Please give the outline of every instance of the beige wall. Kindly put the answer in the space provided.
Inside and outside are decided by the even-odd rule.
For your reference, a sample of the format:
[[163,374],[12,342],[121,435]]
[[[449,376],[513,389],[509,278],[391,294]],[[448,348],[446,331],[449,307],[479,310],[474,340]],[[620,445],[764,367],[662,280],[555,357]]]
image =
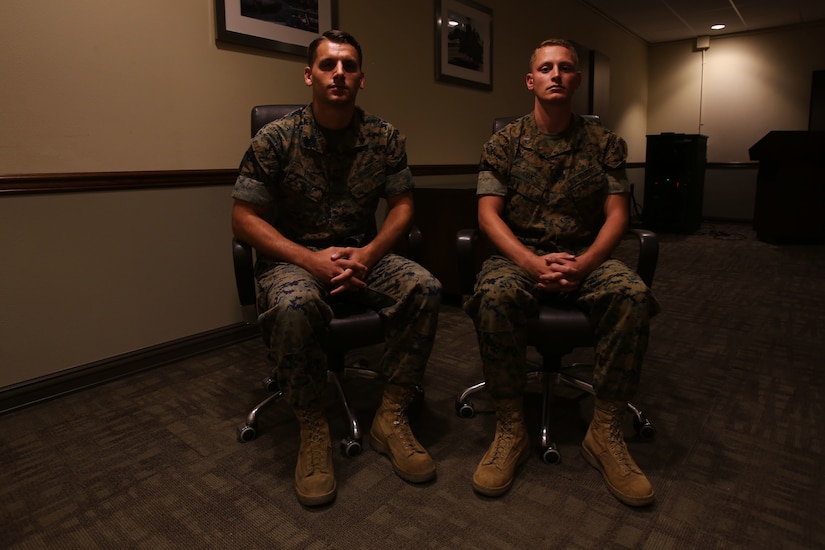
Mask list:
[[[215,47],[213,0],[122,1],[0,2],[0,105],[0,174],[202,169],[235,168],[248,142],[248,113],[252,105],[271,102],[300,103],[308,97],[301,79],[303,59],[251,50]],[[530,48],[547,36],[565,36],[609,56],[611,78],[608,123],[628,140],[630,162],[643,162],[646,133],[698,131],[698,103],[702,98],[702,133],[708,134],[711,161],[747,161],[747,148],[770,129],[805,129],[811,69],[825,69],[823,28],[715,39],[705,57],[704,87],[700,54],[692,52],[689,42],[650,47],[576,2],[557,0],[480,0],[494,10],[493,92],[434,82],[434,2],[397,0],[340,0],[340,26],[354,33],[364,45],[367,86],[360,97],[362,106],[393,121],[407,136],[411,164],[475,164],[492,117],[528,111],[531,100],[522,83]],[[2,387],[240,321],[229,257],[229,187],[0,197],[0,383]],[[752,200],[752,184],[738,180],[731,195],[722,180],[710,194],[741,209],[743,200]],[[425,185],[439,185],[439,178],[428,177]]]
[[[69,2],[0,2],[0,105],[0,174],[207,169],[235,168],[248,142],[248,112],[253,105],[264,103],[301,103],[309,97],[302,80],[303,58],[215,45],[213,0],[149,1],[128,3],[93,0]],[[0,388],[241,321],[229,259],[229,187],[0,197]],[[362,106],[393,121],[407,136],[411,164],[474,164],[494,116],[527,112],[532,104],[523,82],[531,47],[548,36],[561,35],[610,54],[612,63],[628,67],[611,83],[610,108],[617,130],[628,135],[632,160],[643,160],[647,71],[645,44],[574,2],[533,0],[484,0],[494,11],[493,92],[487,92],[434,81],[434,2],[397,0],[340,0],[340,26],[356,35],[365,49],[366,88],[359,97]],[[426,185],[439,185],[438,178],[429,177]]]
[[730,36],[710,39],[710,48],[703,54],[693,50],[694,41],[675,42],[651,46],[649,56],[650,70],[648,116],[648,133],[656,134],[661,132],[700,133],[708,136],[708,160],[712,162],[745,162],[749,160],[748,149],[771,130],[807,130],[810,101],[812,71],[825,69],[825,24],[798,29]]
[[[260,103],[301,103],[309,97],[302,80],[303,58],[252,50],[228,49],[214,45],[214,0],[149,1],[129,4],[96,0],[51,2],[4,2],[0,8],[0,56],[6,84],[0,88],[0,102],[9,107],[0,111],[0,165],[3,173],[31,173],[224,168],[235,167],[248,141],[248,109]],[[366,88],[359,97],[362,106],[394,122],[407,135],[411,164],[475,164],[493,116],[527,112],[533,104],[523,82],[529,55],[536,43],[549,36],[562,35],[609,54],[613,66],[625,67],[611,86],[611,113],[616,129],[629,137],[632,159],[642,160],[647,78],[645,44],[574,2],[486,0],[494,12],[493,93],[434,81],[434,2],[391,0],[341,0],[339,24],[360,38],[365,54]]]

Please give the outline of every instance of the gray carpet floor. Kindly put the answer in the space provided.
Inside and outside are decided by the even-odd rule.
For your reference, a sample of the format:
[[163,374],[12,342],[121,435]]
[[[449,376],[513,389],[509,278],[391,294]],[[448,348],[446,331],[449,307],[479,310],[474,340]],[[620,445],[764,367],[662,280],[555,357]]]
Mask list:
[[[638,400],[658,429],[654,440],[641,440],[627,422],[628,447],[658,492],[654,507],[630,509],[608,494],[598,473],[584,462],[578,449],[592,411],[592,398],[566,393],[554,402],[553,435],[563,457],[560,465],[546,465],[536,453],[521,469],[512,490],[500,499],[479,498],[471,489],[470,476],[492,438],[495,419],[483,394],[474,399],[479,413],[470,420],[456,416],[455,395],[481,375],[470,319],[455,305],[443,305],[436,345],[428,366],[425,405],[413,426],[438,463],[438,479],[422,486],[408,485],[393,474],[387,459],[366,446],[359,457],[334,456],[339,495],[333,504],[316,509],[303,508],[295,499],[292,482],[297,445],[297,426],[282,402],[264,413],[258,439],[242,444],[235,439],[235,428],[264,393],[259,382],[267,373],[263,345],[258,338],[0,416],[0,548],[277,548],[294,549],[363,548],[501,549],[510,548],[790,548],[825,548],[825,475],[824,357],[825,345],[825,246],[770,245],[757,240],[748,225],[706,223],[693,235],[661,235],[661,252],[654,290],[664,309],[655,321]],[[380,399],[381,382],[352,380],[345,387],[366,431]],[[332,393],[328,402],[333,435],[343,435],[346,427]],[[364,349],[357,354],[376,364],[381,349]],[[582,349],[570,359],[587,361],[589,353]]]

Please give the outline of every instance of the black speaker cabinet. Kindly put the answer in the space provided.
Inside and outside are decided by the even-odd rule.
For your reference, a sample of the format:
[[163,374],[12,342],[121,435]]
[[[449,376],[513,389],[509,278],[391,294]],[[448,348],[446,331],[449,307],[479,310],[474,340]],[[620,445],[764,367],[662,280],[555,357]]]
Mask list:
[[667,232],[691,233],[699,228],[701,221],[706,160],[707,136],[695,134],[662,133],[658,135],[647,135],[643,216],[644,225],[650,229]]

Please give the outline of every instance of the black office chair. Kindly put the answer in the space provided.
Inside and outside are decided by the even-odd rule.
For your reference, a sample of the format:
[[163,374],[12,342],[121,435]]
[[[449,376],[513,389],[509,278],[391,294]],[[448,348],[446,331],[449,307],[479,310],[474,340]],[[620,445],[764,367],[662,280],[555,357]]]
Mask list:
[[[594,389],[589,381],[576,376],[568,371],[581,369],[581,364],[562,365],[564,357],[578,348],[592,347],[594,342],[594,331],[588,316],[578,309],[546,305],[541,305],[538,316],[529,321],[527,327],[528,346],[535,347],[542,359],[541,365],[528,366],[528,381],[540,383],[542,394],[542,411],[539,444],[543,460],[549,464],[559,463],[561,457],[556,445],[550,437],[551,404],[556,388],[563,384],[594,396]],[[464,229],[457,233],[457,257],[462,295],[468,296],[473,293],[477,273],[485,257],[492,251],[478,229]],[[652,286],[658,255],[658,240],[655,234],[643,229],[629,229],[628,237],[638,240],[637,272],[648,286]],[[456,398],[456,411],[459,416],[469,418],[475,416],[475,408],[469,397],[485,388],[487,382],[483,381],[466,388]],[[655,436],[655,428],[642,411],[631,403],[626,405],[633,416],[634,428],[644,439]],[[517,117],[497,118],[493,126],[494,132],[512,122]]]
[[[361,453],[363,438],[359,422],[349,405],[342,384],[344,378],[376,379],[382,377],[379,373],[368,368],[362,360],[346,366],[345,360],[346,352],[384,342],[383,322],[376,311],[347,304],[333,308],[335,316],[330,323],[322,344],[327,354],[328,368],[328,380],[335,387],[348,419],[348,432],[341,441],[341,450],[347,456],[356,456]],[[247,323],[257,324],[258,317],[254,271],[254,252],[251,246],[233,237],[232,242],[233,261],[238,295]],[[238,439],[243,443],[257,438],[259,415],[265,408],[283,398],[274,373],[264,379],[263,385],[270,394],[249,412],[244,422],[238,428]],[[263,105],[254,107],[251,114],[251,132],[253,136],[267,123],[304,106],[300,105]],[[413,260],[420,253],[422,242],[421,232],[413,226],[410,231],[403,252]]]

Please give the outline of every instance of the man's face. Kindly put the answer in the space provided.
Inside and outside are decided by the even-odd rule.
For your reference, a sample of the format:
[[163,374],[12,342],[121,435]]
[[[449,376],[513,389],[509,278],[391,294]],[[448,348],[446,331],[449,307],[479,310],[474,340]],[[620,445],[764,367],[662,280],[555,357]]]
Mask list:
[[527,88],[532,91],[539,100],[554,102],[571,102],[573,94],[580,84],[581,80],[581,74],[576,68],[572,51],[562,46],[553,45],[541,48],[537,51],[531,68],[531,72],[527,74],[526,79]]
[[305,84],[313,88],[313,99],[317,101],[339,104],[354,103],[359,89],[364,88],[364,75],[358,64],[357,52],[353,46],[324,40],[318,46],[313,67],[305,67]]

